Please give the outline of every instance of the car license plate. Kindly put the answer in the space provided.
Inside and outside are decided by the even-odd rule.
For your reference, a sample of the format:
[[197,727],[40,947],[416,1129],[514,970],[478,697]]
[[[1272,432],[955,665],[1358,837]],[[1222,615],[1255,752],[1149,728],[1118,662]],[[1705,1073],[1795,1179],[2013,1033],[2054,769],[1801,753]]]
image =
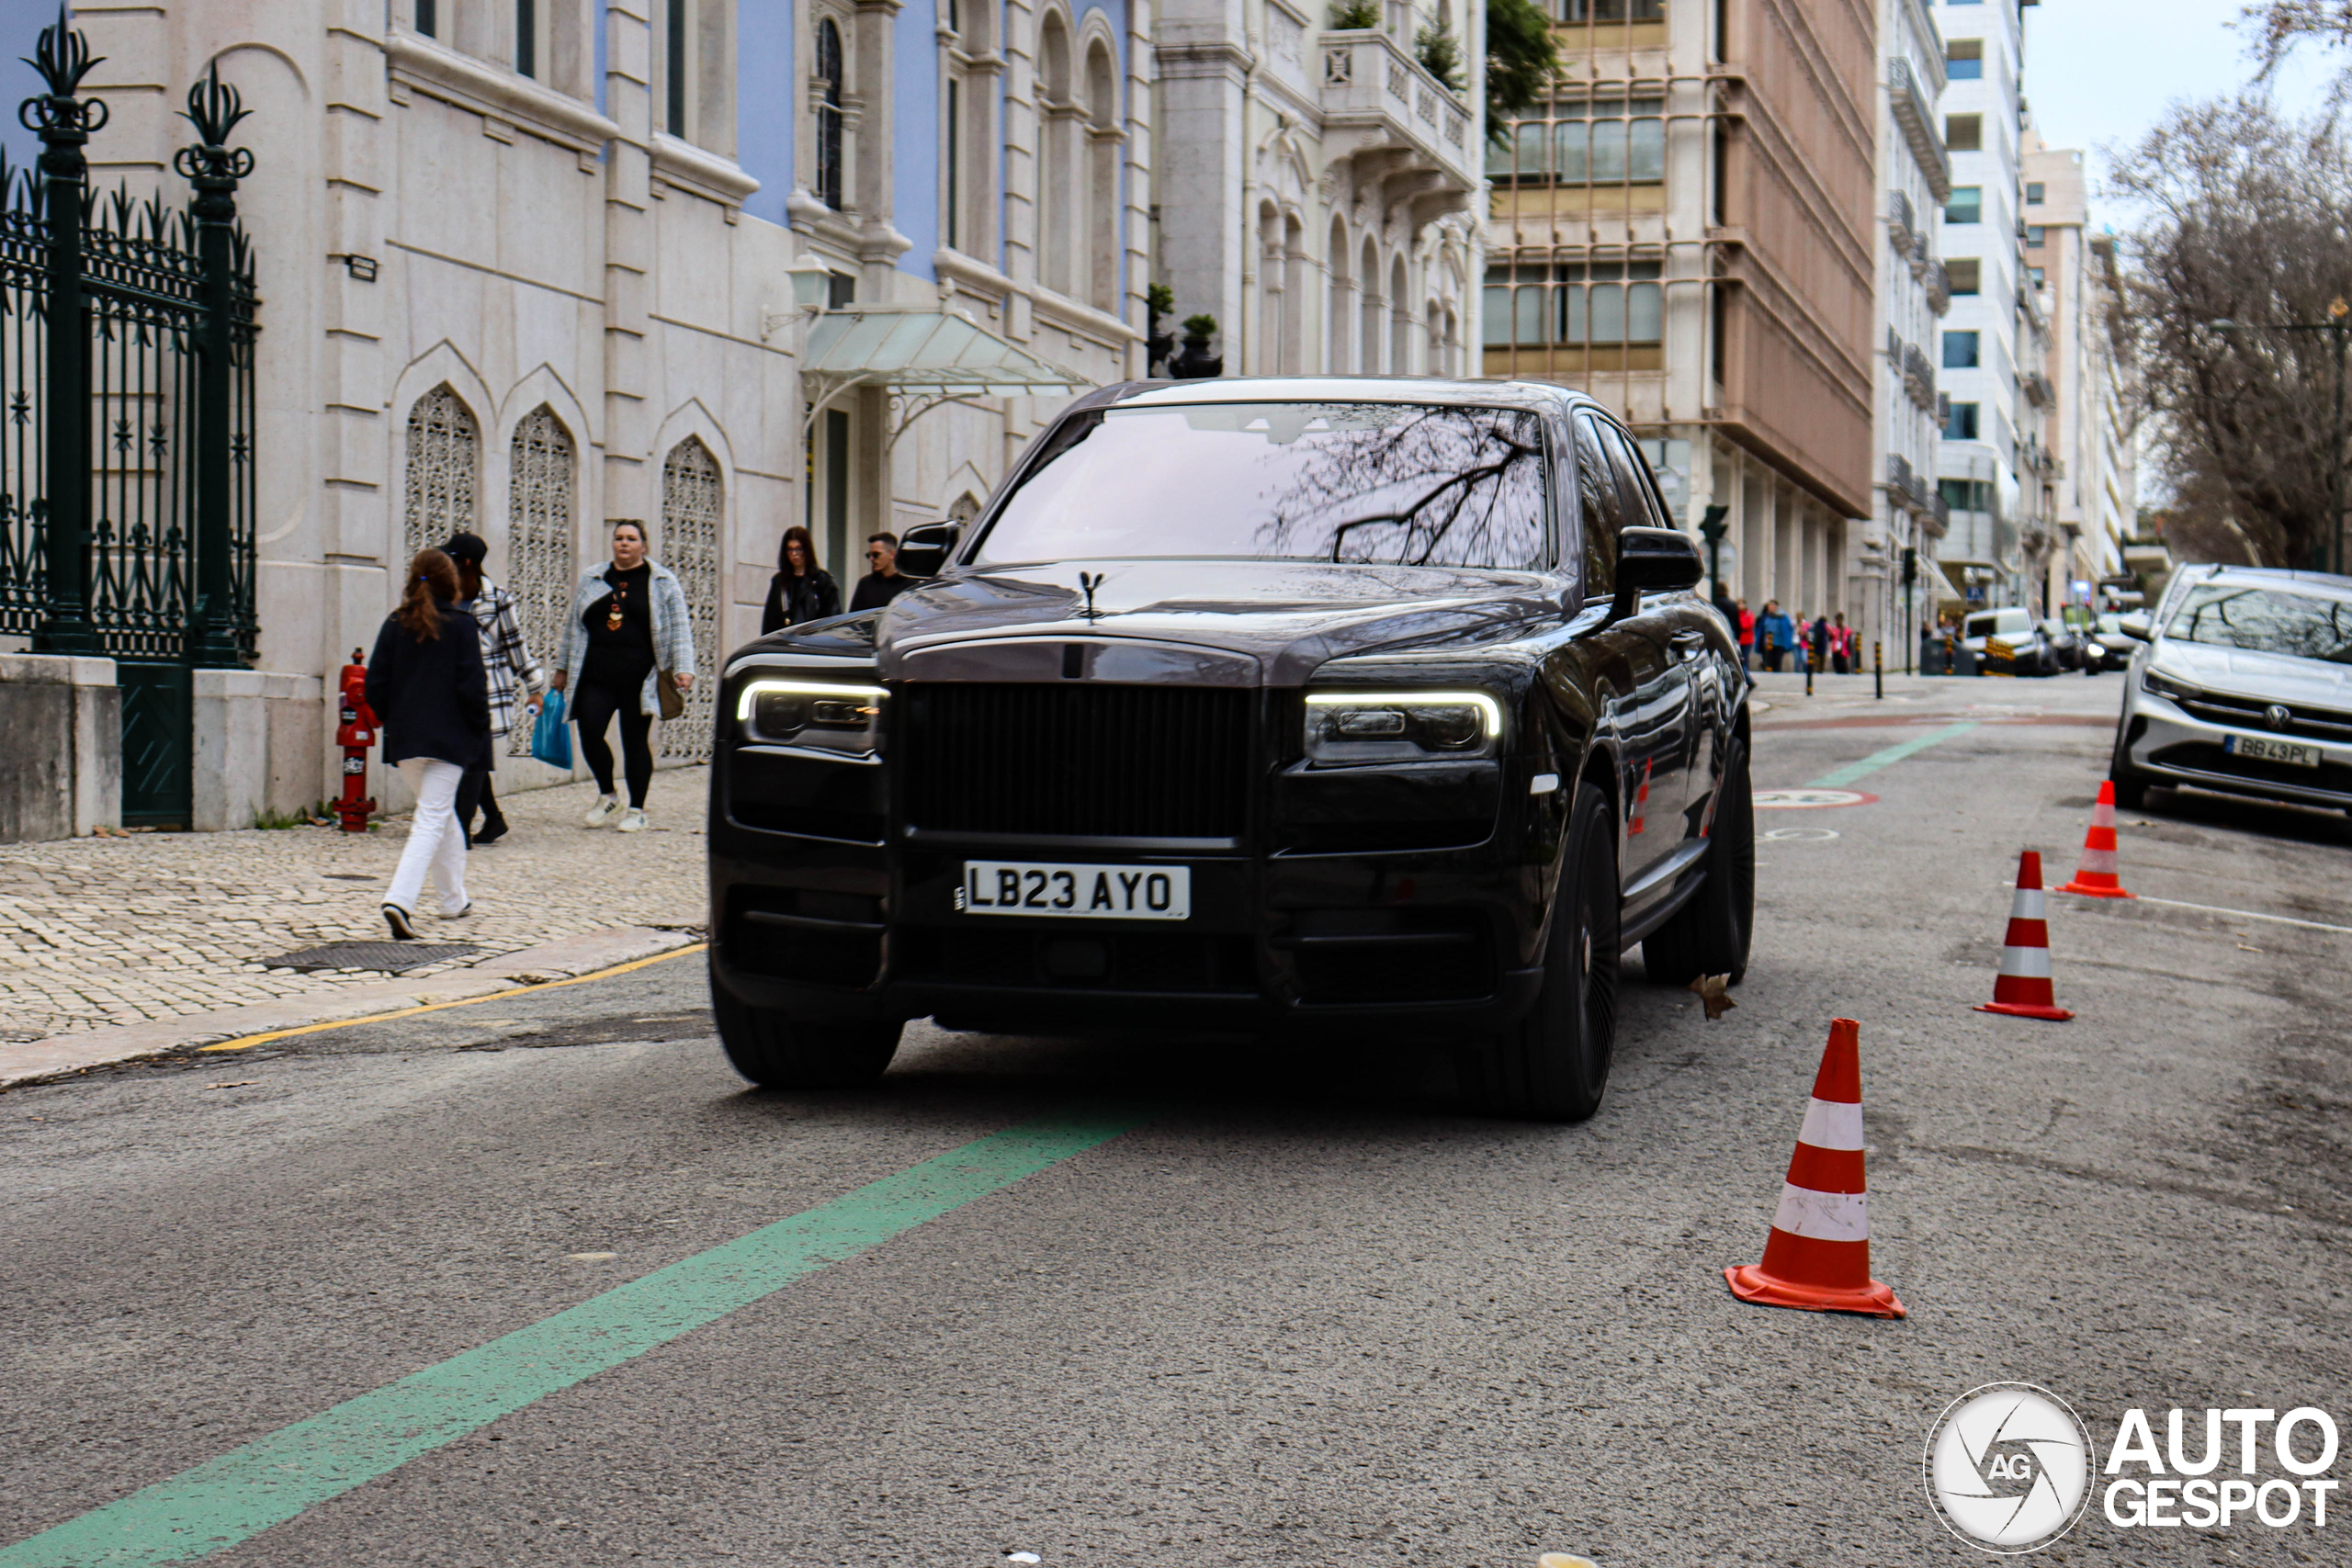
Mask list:
[[954,901],[958,911],[976,914],[1178,920],[1189,919],[1189,867],[1174,867],[967,861]]
[[2225,739],[2225,750],[2233,754],[2252,759],[2312,768],[2320,767],[2324,759],[2319,746],[2300,744],[2259,736],[2232,735]]

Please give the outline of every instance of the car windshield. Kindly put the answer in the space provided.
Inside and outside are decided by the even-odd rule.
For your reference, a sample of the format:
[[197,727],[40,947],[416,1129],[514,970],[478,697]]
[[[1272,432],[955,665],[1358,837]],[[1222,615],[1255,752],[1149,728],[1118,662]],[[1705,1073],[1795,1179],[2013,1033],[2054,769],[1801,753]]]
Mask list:
[[2102,614],[2097,617],[2096,625],[2098,631],[2104,633],[2120,635],[2120,615],[2114,614]]
[[2222,582],[2199,584],[2189,591],[2164,630],[2168,637],[2205,644],[2342,663],[2352,663],[2352,601]]
[[1967,619],[1965,635],[1970,637],[1984,636],[2010,636],[2030,634],[2032,622],[2028,612],[2020,607],[1971,615]]
[[978,559],[984,563],[1085,558],[1186,558],[1297,559],[1388,565],[1541,570],[1546,558],[1544,462],[1538,418],[1530,412],[1502,409],[1299,401],[1092,410],[1055,433],[1047,452],[1003,503],[982,541]]

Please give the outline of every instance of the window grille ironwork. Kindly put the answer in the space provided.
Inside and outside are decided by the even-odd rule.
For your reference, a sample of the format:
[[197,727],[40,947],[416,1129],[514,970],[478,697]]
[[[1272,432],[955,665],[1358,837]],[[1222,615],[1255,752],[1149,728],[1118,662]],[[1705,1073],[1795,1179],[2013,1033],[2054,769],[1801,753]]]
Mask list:
[[407,421],[403,553],[394,570],[403,577],[408,565],[423,548],[439,547],[457,532],[476,530],[476,479],[480,444],[479,427],[473,413],[446,381],[429,391],[412,407]]
[[[550,408],[543,404],[518,423],[511,441],[506,582],[528,648],[544,667],[560,653],[576,577],[573,498],[577,451],[568,430]],[[531,728],[518,724],[510,735],[510,755],[528,755]]]
[[686,698],[684,714],[661,727],[662,753],[666,757],[706,761],[711,752],[713,694],[718,683],[709,675],[718,658],[718,626],[724,507],[723,483],[717,460],[699,437],[689,437],[672,449],[664,462],[660,549],[662,561],[677,578],[688,606],[693,646],[704,673]]

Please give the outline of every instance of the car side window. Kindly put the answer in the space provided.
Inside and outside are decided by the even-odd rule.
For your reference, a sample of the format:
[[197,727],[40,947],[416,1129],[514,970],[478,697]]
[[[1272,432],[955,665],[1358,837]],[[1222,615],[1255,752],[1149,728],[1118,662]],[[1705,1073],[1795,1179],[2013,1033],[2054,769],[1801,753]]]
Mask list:
[[1605,597],[1614,592],[1614,571],[1623,518],[1621,490],[1597,423],[1590,415],[1579,415],[1575,422],[1577,477],[1577,491],[1581,510],[1585,597]]
[[1604,430],[1617,465],[1619,480],[1623,496],[1623,513],[1628,526],[1669,527],[1652,488],[1645,459],[1625,434],[1612,426]]

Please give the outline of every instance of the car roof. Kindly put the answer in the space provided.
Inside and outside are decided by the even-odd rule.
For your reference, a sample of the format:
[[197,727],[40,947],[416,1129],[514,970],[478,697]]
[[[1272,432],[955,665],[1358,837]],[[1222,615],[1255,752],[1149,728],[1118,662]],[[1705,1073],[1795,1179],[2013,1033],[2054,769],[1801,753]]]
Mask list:
[[1566,411],[1572,406],[1598,406],[1589,396],[1566,387],[1546,383],[1409,377],[1351,376],[1348,377],[1261,377],[1131,382],[1111,387],[1081,401],[1147,407],[1215,403],[1284,401],[1341,401]]
[[2205,575],[2196,580],[2200,582],[2247,581],[2251,582],[2291,586],[2305,590],[2315,590],[2352,598],[2352,576],[2291,569],[2222,564],[2202,569]]

